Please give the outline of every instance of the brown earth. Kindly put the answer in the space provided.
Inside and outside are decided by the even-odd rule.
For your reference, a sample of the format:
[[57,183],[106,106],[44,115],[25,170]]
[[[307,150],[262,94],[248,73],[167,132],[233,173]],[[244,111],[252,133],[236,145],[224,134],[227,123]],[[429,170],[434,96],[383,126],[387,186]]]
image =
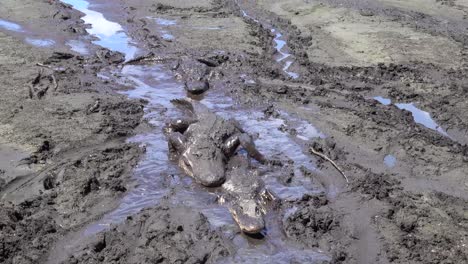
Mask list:
[[[255,106],[270,115],[279,114],[279,110],[294,113],[316,127],[327,136],[326,140],[312,139],[301,147],[320,151],[337,163],[351,181],[348,186],[336,169],[309,151],[310,160],[316,160],[322,175],[310,171],[308,176],[325,187],[326,193],[292,202],[281,202],[277,209],[278,224],[289,243],[325,252],[333,263],[468,263],[468,177],[468,115],[466,64],[466,14],[468,8],[464,1],[332,1],[275,0],[271,1],[112,1],[96,0],[95,10],[105,13],[108,19],[120,23],[126,31],[145,51],[160,55],[159,63],[171,65],[182,59],[223,58],[211,67],[210,90],[231,96],[245,107]],[[129,176],[143,151],[134,145],[125,143],[126,138],[147,127],[142,120],[144,102],[130,100],[115,92],[124,88],[112,80],[104,81],[95,75],[106,67],[118,67],[121,56],[93,46],[98,55],[82,56],[72,53],[62,44],[55,50],[27,46],[19,36],[0,31],[0,87],[3,92],[0,107],[0,155],[11,162],[0,162],[0,263],[41,263],[47,260],[55,242],[98,218],[118,205],[118,198],[130,188]],[[164,204],[148,209],[99,235],[74,256],[67,256],[65,263],[175,263],[216,262],[237,253],[230,238],[211,228],[205,216],[190,209]],[[0,18],[28,25],[30,29],[39,32],[46,27],[49,34],[63,40],[86,35],[79,13],[54,1],[21,1],[2,2]],[[397,103],[413,103],[427,112],[448,132],[450,138],[414,122],[410,112],[378,103],[373,96],[383,96]],[[280,30],[286,37],[289,51],[296,60],[291,69],[301,76],[297,79],[289,78],[274,59],[272,27]],[[170,31],[175,40],[163,40],[158,28],[151,24],[151,17],[177,19],[179,25]],[[396,165],[390,169],[383,161],[388,154],[396,156]],[[262,25],[242,16],[236,2]],[[246,83],[239,77],[245,73],[255,84]],[[218,27],[222,30],[204,30],[200,27]]]

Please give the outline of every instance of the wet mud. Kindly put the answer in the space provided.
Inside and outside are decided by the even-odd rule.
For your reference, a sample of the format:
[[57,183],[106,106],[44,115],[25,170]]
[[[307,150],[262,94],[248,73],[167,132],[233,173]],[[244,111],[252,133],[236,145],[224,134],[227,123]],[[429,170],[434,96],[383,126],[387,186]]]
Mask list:
[[[38,1],[2,1],[0,15],[0,86],[3,92],[0,111],[0,263],[417,263],[463,263],[468,261],[467,174],[468,168],[466,80],[466,7],[462,1],[432,1],[423,7],[419,1],[308,1],[286,0],[262,1],[164,1],[90,0]],[[228,186],[204,187],[185,174],[169,157],[168,138],[163,129],[169,121],[185,116],[170,100],[186,97],[199,101],[220,117],[238,122],[268,161],[264,165],[253,160],[250,168],[275,199],[264,211],[265,228],[257,236],[243,233],[222,201]]]

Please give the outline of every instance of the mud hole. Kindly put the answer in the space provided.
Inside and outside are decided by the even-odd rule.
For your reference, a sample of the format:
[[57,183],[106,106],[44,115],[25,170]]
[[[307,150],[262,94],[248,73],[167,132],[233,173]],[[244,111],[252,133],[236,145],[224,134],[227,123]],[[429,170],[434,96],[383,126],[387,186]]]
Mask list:
[[[0,195],[0,263],[414,263],[468,263],[468,175],[468,133],[466,19],[468,8],[465,1],[365,1],[234,0],[160,1],[95,0],[3,1],[0,5]],[[168,158],[167,136],[162,131],[167,122],[184,115],[169,101],[184,97],[199,101],[220,117],[235,120],[253,139],[268,161],[263,164],[253,161],[249,168],[276,198],[264,211],[265,230],[255,236],[243,234],[220,199],[226,189],[201,187]]]

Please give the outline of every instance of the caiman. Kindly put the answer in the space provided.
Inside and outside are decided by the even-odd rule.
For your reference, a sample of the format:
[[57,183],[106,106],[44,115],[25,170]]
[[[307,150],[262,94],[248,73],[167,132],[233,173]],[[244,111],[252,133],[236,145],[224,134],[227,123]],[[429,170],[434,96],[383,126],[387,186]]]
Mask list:
[[230,160],[228,164],[227,175],[227,180],[222,186],[222,191],[219,199],[219,203],[227,205],[233,218],[240,228],[242,232],[249,234],[259,234],[265,227],[264,217],[269,203],[276,200],[275,196],[266,188],[257,170],[252,168],[250,162],[249,158],[244,155],[235,155]]
[[225,181],[226,177],[225,173],[227,163],[232,156],[236,153],[239,147],[244,148],[251,157],[262,163],[266,162],[265,158],[256,148],[253,140],[241,127],[239,123],[234,120],[226,120],[212,112],[205,106],[199,102],[188,99],[184,100],[172,100],[174,104],[186,110],[189,114],[190,118],[176,120],[168,124],[165,128],[165,132],[169,137],[168,144],[172,159],[176,159],[180,168],[187,174],[203,185],[209,187],[217,187],[222,185]]

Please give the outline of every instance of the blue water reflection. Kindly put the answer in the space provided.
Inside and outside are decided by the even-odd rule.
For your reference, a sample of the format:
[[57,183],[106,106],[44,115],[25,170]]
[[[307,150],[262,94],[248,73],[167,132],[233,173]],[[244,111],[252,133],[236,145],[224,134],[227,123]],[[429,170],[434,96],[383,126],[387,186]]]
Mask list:
[[29,37],[25,39],[26,42],[32,45],[40,47],[46,47],[53,46],[55,43],[55,41],[48,39],[39,39],[29,38]]
[[[395,106],[402,110],[405,110],[411,112],[414,120],[415,122],[424,126],[427,128],[434,130],[440,133],[445,136],[449,137],[449,136],[443,128],[434,121],[429,113],[418,108],[412,103],[396,103]],[[373,98],[382,104],[386,105],[390,105],[392,104],[391,99],[380,97],[382,96],[377,96]]]
[[137,52],[137,48],[131,44],[131,40],[123,30],[122,26],[120,24],[107,20],[103,15],[103,14],[89,9],[90,3],[84,0],[62,0],[62,2],[72,5],[76,9],[84,13],[86,15],[82,18],[84,22],[91,25],[91,28],[86,30],[89,34],[96,36],[99,40],[92,42],[96,44],[114,51],[116,51],[124,53],[127,60],[133,58]]
[[392,168],[396,166],[397,160],[395,156],[391,155],[386,155],[384,158],[384,163],[387,167]]
[[2,28],[11,31],[22,32],[23,30],[21,26],[12,22],[11,22],[4,20],[0,19],[0,28]]

